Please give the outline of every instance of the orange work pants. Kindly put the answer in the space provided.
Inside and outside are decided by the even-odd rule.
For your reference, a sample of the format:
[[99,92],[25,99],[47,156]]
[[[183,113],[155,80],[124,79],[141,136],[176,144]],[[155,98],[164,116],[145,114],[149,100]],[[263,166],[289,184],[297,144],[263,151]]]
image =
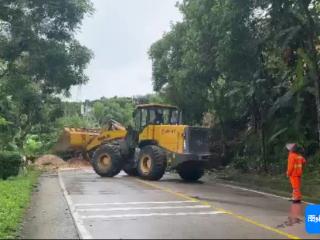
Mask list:
[[301,200],[302,197],[301,192],[301,177],[292,176],[291,175],[290,180],[292,187],[293,190],[292,195],[292,199],[295,200]]

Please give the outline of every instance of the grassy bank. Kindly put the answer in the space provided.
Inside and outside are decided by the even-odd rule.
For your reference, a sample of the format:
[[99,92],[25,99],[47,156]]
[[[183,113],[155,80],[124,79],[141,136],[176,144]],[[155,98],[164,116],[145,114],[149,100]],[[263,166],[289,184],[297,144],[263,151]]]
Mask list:
[[0,180],[0,239],[9,238],[15,238],[17,230],[22,219],[25,209],[28,205],[33,187],[36,182],[39,175],[39,172],[33,170],[29,170],[27,175],[11,178],[5,181]]
[[[286,197],[291,197],[291,193],[292,189],[288,179],[285,175],[275,175],[247,173],[242,173],[234,169],[231,168],[223,170],[214,172],[210,174],[211,178],[216,178],[222,181],[232,183],[232,184],[257,190],[275,194]],[[304,200],[316,203],[320,203],[320,180],[318,170],[313,172],[305,172],[302,181],[302,191]]]

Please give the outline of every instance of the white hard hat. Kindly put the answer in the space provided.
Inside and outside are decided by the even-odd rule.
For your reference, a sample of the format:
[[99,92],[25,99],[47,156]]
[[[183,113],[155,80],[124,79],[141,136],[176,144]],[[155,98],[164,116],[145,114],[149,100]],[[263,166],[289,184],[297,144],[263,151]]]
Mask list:
[[286,148],[288,151],[292,151],[296,146],[296,144],[294,143],[287,143],[286,146]]

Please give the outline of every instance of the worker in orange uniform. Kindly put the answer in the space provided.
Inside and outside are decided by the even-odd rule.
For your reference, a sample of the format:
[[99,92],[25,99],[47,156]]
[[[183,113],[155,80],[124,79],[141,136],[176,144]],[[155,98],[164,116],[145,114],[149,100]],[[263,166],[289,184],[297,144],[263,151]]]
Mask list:
[[297,144],[292,143],[294,144],[287,144],[286,147],[289,152],[288,157],[287,176],[288,178],[289,176],[293,191],[292,194],[292,201],[295,203],[300,203],[302,198],[301,191],[301,179],[303,171],[303,167],[306,162],[305,158],[300,154],[298,152],[298,148]]

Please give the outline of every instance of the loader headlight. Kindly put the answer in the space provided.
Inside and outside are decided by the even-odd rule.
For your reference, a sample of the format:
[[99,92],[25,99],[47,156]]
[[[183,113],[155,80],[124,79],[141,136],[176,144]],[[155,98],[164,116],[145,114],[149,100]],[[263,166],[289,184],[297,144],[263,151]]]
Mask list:
[[184,139],[183,144],[183,149],[185,152],[187,147],[186,144],[186,139]]

